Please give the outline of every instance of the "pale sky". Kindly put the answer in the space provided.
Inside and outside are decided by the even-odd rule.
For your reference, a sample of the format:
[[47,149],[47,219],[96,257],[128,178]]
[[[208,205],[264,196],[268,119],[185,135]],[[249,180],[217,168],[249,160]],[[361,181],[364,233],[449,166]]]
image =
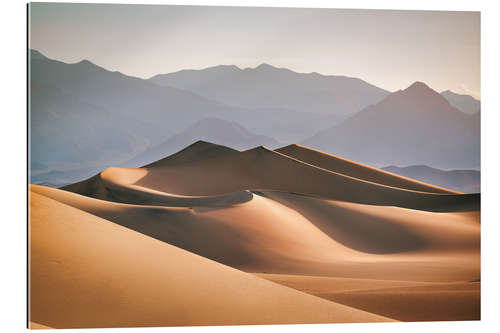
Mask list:
[[40,51],[48,57],[70,63],[86,59],[107,69],[143,78],[184,69],[200,69],[222,64],[234,64],[241,68],[255,67],[262,63],[306,73],[313,72],[329,75],[344,75],[359,78],[390,91],[406,88],[415,81],[422,81],[439,92],[449,89],[455,92],[480,97],[480,12],[412,11],[230,7],[204,7],[200,6],[33,3],[31,7],[31,26],[30,47]]

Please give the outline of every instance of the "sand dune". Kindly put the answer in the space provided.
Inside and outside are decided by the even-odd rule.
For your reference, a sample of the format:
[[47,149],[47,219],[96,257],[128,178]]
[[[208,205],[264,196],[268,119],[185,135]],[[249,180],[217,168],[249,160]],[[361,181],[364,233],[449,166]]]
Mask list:
[[276,151],[261,147],[242,152],[200,141],[179,152],[143,168],[110,168],[87,180],[59,189],[31,185],[31,321],[51,327],[91,327],[338,322],[383,320],[387,317],[402,320],[459,320],[480,318],[479,287],[480,273],[480,229],[479,194],[462,194],[412,180],[299,146],[288,146]]
[[256,276],[287,286],[291,288],[301,290],[310,294],[321,294],[326,292],[337,293],[348,293],[371,290],[377,290],[387,288],[400,288],[407,287],[430,286],[440,285],[444,283],[411,281],[367,279],[319,276],[296,275],[284,274],[255,273]]
[[321,168],[363,180],[369,181],[375,183],[399,188],[417,191],[436,193],[450,193],[457,194],[458,192],[453,191],[428,184],[387,172],[383,170],[364,165],[345,159],[296,144],[293,144],[274,150],[280,153]]
[[94,197],[116,202],[146,205],[175,206],[207,206],[216,207],[242,203],[252,199],[252,195],[250,192],[241,190],[236,192],[216,195],[191,196],[187,195],[181,195],[159,191],[143,186],[133,185],[133,183],[145,176],[149,172],[145,169],[139,168],[134,169],[130,168],[108,168],[99,174],[85,181],[71,185],[67,188],[73,188],[75,192]]
[[[435,211],[450,211],[477,210],[479,206],[479,194],[448,194],[414,191],[371,182],[314,166],[263,147],[259,147],[247,151],[180,165],[173,167],[154,167],[137,170],[127,169],[120,170],[122,183],[130,184],[133,178],[133,184],[162,192],[202,196],[234,192],[250,189],[259,189],[298,193],[336,200],[377,205],[394,206]],[[111,191],[101,191],[100,187],[105,173],[109,175],[110,171],[106,170],[99,175],[86,181],[65,187],[66,190],[103,199],[111,200],[116,199],[106,194]],[[140,173],[143,177],[135,177]],[[126,173],[133,174],[130,178]]]
[[465,320],[478,320],[480,316],[480,282],[428,283],[409,281],[358,279],[306,276],[258,274],[258,276],[283,285],[320,297],[367,311],[391,317],[404,321]]
[[476,320],[480,320],[480,284],[476,282],[466,282],[462,283],[454,283],[432,286],[414,287],[392,288],[377,290],[372,290],[348,293],[332,294],[327,293],[318,296],[343,304],[374,313],[391,317],[403,321],[445,321]]
[[147,165],[144,167],[153,167],[177,164],[186,163],[190,163],[210,158],[218,157],[238,152],[237,150],[224,146],[211,143],[201,140],[199,140],[191,145],[167,157]]
[[387,205],[430,210],[475,210],[479,205],[479,196],[474,194],[442,194],[412,191],[371,182],[348,176],[311,165],[270,150],[264,147],[260,147],[244,152],[214,159],[208,159],[199,163],[183,165],[172,168],[151,168],[146,175],[134,184],[159,190],[167,188],[173,193],[207,195],[217,193],[225,193],[248,189],[262,189],[305,194],[330,199],[378,205]]
[[189,208],[129,205],[94,199],[55,189],[32,185],[31,190],[60,202],[82,210],[160,240],[225,264],[250,271],[296,272],[300,273],[332,270],[332,264],[342,258],[348,256],[353,257],[361,254],[334,241],[315,227],[306,219],[292,210],[270,199],[255,195],[251,201],[243,204],[225,208],[197,207]]
[[275,192],[265,192],[265,195],[291,208],[307,218],[326,234],[344,244],[364,252],[380,254],[419,251],[479,251],[480,245],[479,239],[480,227],[477,221],[477,217],[467,213],[437,213],[393,207],[385,207],[324,200],[285,193]]
[[[263,195],[253,195],[252,199],[242,204],[220,207],[201,206],[197,207],[176,207],[129,205],[94,199],[60,190],[32,185],[31,190],[61,202],[189,251],[233,267],[250,272],[286,273],[312,275],[393,279],[420,281],[457,281],[477,279],[479,247],[479,226],[476,215],[469,213],[432,213],[392,207],[381,207],[328,201],[297,195],[267,192]],[[436,262],[445,261],[436,268]]]
[[30,227],[30,320],[54,328],[193,325],[335,322],[384,321],[389,319],[330,302],[274,284],[163,243],[38,194],[30,193],[31,214]]

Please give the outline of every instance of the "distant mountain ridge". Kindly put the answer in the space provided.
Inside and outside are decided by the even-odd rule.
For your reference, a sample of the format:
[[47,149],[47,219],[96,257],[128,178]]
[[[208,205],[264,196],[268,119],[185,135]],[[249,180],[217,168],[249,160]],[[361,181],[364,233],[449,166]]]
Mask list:
[[139,167],[162,159],[186,147],[199,140],[208,141],[212,142],[213,144],[224,145],[230,148],[240,150],[244,150],[263,145],[273,148],[277,147],[281,144],[272,138],[262,135],[255,134],[249,131],[237,123],[215,118],[207,118],[199,121],[186,129],[163,142],[145,151],[122,165],[126,167]]
[[471,96],[462,94],[458,94],[448,90],[445,91],[441,92],[441,95],[447,99],[450,104],[464,113],[472,115],[480,112],[481,108],[481,102]]
[[30,63],[31,105],[30,104],[32,147],[32,160],[48,166],[69,164],[114,163],[128,158],[155,143],[165,139],[177,131],[190,125],[201,118],[216,114],[233,114],[233,109],[183,90],[167,87],[161,87],[145,80],[128,76],[99,67],[86,60],[72,64],[68,64],[46,58],[37,51],[32,50]]
[[[300,112],[278,108],[236,108],[200,96],[190,91],[169,87],[163,87],[149,81],[115,72],[109,71],[86,60],[75,63],[66,63],[50,59],[35,50],[30,50],[30,89],[31,161],[34,169],[38,164],[61,169],[75,166],[100,168],[122,162],[155,145],[204,118],[212,117],[236,122],[243,125],[250,131],[277,138],[285,143],[295,142],[309,136],[333,123],[339,122],[336,115],[321,115],[309,112]],[[240,70],[233,66],[219,66],[229,71]]]
[[[440,120],[431,115],[425,124],[418,118],[395,122],[399,115],[386,114],[384,122],[376,117],[367,122],[378,126],[350,128],[352,121],[375,107],[375,101],[382,99],[377,105],[384,104],[386,99],[393,100],[392,94],[358,79],[339,76],[327,76],[316,73],[299,73],[265,64],[252,68],[241,69],[232,65],[223,65],[201,70],[185,70],[145,80],[102,68],[86,60],[70,64],[50,59],[35,50],[30,50],[30,157],[32,182],[66,183],[113,165],[119,165],[166,142],[185,130],[191,133],[163,152],[167,153],[202,138],[204,128],[194,126],[203,119],[215,119],[235,125],[221,127],[217,137],[208,135],[205,139],[238,149],[262,144],[275,148],[277,141],[284,145],[294,143],[307,142],[307,138],[320,137],[335,127],[335,134],[326,137],[326,143],[314,142],[309,146],[358,161],[379,166],[391,164],[406,165],[423,163],[442,168],[473,168],[475,162],[464,164],[464,157],[457,157],[457,151],[473,152],[468,161],[478,161],[477,144],[480,115],[466,116],[473,120],[458,120],[459,116],[447,116]],[[391,154],[392,158],[372,159],[373,152],[355,145],[361,138],[380,151],[381,144],[392,145],[391,140],[383,139],[373,128],[383,128],[383,134],[401,132],[400,138],[408,138],[413,130],[408,126],[426,128],[435,133],[444,129],[438,146],[446,152],[437,158],[428,158],[422,154],[426,149],[424,145],[435,146],[430,137],[419,142],[413,141],[412,149],[399,149],[397,143]],[[235,141],[231,131],[238,127],[240,134],[249,141]],[[418,97],[409,101],[413,110],[422,98]],[[233,98],[247,106],[230,106]],[[346,116],[343,111],[355,114],[336,127]],[[163,86],[165,79],[174,83],[178,87]],[[399,110],[407,109],[406,100],[398,104]],[[446,155],[451,156],[444,165],[438,160]],[[367,103],[371,104],[359,112],[356,108]],[[456,138],[461,130],[463,138]],[[407,162],[409,154],[415,157]],[[457,143],[452,148],[450,142]]]
[[172,73],[157,75],[149,79],[156,84],[188,90],[205,97],[219,101],[225,104],[242,107],[259,108],[276,108],[287,109],[302,112],[336,115],[345,117],[354,113],[369,105],[377,102],[389,94],[389,92],[357,78],[343,76],[323,75],[316,73],[298,73],[286,68],[279,68],[264,63],[256,67],[241,69],[235,66],[217,66],[199,70],[184,70]]
[[468,115],[451,106],[444,97],[421,82],[416,82],[404,90],[400,90],[389,95],[379,103],[367,107],[355,115],[342,122],[307,139],[301,144],[349,159],[378,167],[390,164],[399,165],[409,165],[424,164],[443,169],[452,168],[479,168],[480,138],[480,117],[476,115]]
[[391,166],[383,167],[382,170],[427,183],[447,188],[453,190],[466,193],[476,193],[480,192],[480,171],[474,170],[442,170],[423,165],[416,165],[414,166],[403,167]]

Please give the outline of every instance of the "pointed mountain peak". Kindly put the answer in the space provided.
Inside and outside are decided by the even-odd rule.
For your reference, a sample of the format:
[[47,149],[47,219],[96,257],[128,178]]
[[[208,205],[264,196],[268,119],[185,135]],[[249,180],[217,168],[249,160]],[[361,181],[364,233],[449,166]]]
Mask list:
[[432,89],[426,84],[420,81],[416,81],[403,91],[435,91]]
[[254,68],[258,70],[272,70],[277,69],[277,68],[271,65],[266,63],[263,63]]
[[104,71],[110,73],[119,74],[123,76],[123,75],[125,75],[118,71],[112,71],[102,67],[86,59],[81,60],[81,61],[69,64],[72,65],[77,66],[83,69],[93,71],[99,71],[103,72]]
[[228,70],[235,71],[239,70],[241,69],[237,66],[235,65],[218,65],[211,68],[218,69]]
[[425,101],[429,103],[448,104],[448,101],[439,93],[431,88],[427,84],[417,81],[398,93],[402,96],[405,96],[405,98],[415,99],[421,102]]
[[182,70],[175,73],[186,72],[194,72],[201,71],[215,73],[228,73],[240,71],[241,69],[235,65],[226,65],[220,64],[222,65],[218,65],[202,69],[203,70],[198,70],[188,69]]
[[89,65],[94,65],[93,63],[86,59],[84,59],[80,61],[76,64]]
[[386,108],[394,110],[397,109],[401,112],[408,113],[417,112],[421,114],[425,112],[436,112],[439,110],[446,112],[454,108],[449,103],[445,97],[424,83],[419,81],[416,81],[404,90],[399,90],[389,95],[377,104],[365,108],[365,110],[369,110],[369,112],[376,112],[380,107]]

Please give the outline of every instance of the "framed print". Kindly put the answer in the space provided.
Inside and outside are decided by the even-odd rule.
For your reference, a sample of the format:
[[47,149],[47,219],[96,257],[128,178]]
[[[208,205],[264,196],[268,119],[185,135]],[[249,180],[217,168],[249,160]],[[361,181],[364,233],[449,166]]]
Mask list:
[[392,322],[480,320],[481,259],[480,190],[481,163],[480,12],[404,10],[55,3],[30,3],[28,9],[28,118],[29,134],[28,309],[29,327],[33,329]]

